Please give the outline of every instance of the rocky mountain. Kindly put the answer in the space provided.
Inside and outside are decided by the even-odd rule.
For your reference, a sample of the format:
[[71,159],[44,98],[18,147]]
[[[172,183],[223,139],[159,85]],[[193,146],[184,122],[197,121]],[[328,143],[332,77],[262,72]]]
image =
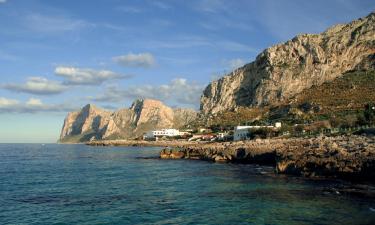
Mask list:
[[131,138],[139,137],[145,132],[156,129],[169,128],[180,128],[192,122],[198,116],[196,111],[189,109],[173,109],[156,100],[146,99],[135,100],[129,109],[122,109],[112,112],[101,109],[91,104],[88,104],[79,111],[69,113],[65,119],[60,138],[60,142],[82,142],[95,139],[97,140],[106,139]]
[[375,68],[375,11],[366,17],[354,21],[348,24],[342,24],[334,26],[320,34],[302,34],[284,43],[276,45],[265,50],[257,56],[255,61],[248,64],[236,70],[220,79],[209,84],[205,89],[201,99],[201,111],[206,115],[234,109],[240,106],[260,106],[271,105],[290,100],[297,94],[313,86],[317,86],[341,76],[348,71]]

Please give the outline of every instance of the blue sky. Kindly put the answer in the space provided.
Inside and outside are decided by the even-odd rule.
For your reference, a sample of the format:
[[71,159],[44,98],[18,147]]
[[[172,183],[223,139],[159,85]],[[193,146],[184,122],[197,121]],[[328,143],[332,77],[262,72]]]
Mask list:
[[160,99],[172,107],[187,107],[198,108],[201,91],[211,80],[216,79],[235,68],[253,60],[264,49],[272,45],[285,41],[300,33],[318,33],[335,24],[347,22],[365,16],[375,9],[375,0],[323,0],[311,1],[289,0],[238,0],[234,1],[218,0],[136,0],[59,0],[53,1],[43,0],[0,0],[0,142],[53,142],[57,140],[65,116],[68,111],[77,109],[90,102],[105,108],[112,109],[129,106],[135,98],[144,97]]

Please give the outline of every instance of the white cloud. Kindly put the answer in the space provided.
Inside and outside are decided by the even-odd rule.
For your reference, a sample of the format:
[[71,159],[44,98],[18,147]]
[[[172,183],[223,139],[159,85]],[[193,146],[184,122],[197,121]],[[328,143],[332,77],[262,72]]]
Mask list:
[[19,104],[19,102],[17,100],[4,98],[5,97],[0,97],[0,109],[3,108],[14,106]]
[[85,21],[79,19],[75,19],[63,16],[51,16],[34,13],[26,16],[26,21],[25,19],[26,26],[27,28],[36,32],[43,33],[61,33],[63,32],[79,30],[91,26],[90,24]]
[[154,66],[156,63],[154,56],[150,53],[141,53],[137,54],[129,53],[130,54],[118,56],[113,58],[114,61],[119,64],[128,67],[137,67],[148,68]]
[[193,82],[189,82],[183,78],[175,78],[167,84],[157,85],[150,85],[134,86],[127,88],[121,88],[114,86],[108,87],[105,92],[105,93],[96,97],[91,97],[90,100],[102,102],[121,102],[126,99],[131,100],[138,98],[155,98],[166,102],[170,102],[175,103],[181,105],[191,105],[198,106],[200,97],[202,93],[204,86],[200,84]]
[[67,112],[75,110],[78,107],[73,107],[67,104],[44,104],[40,99],[32,98],[25,102],[21,102],[17,100],[0,97],[0,113],[28,113],[49,112]]
[[6,3],[8,1],[6,0],[0,0],[0,5],[2,3]]
[[31,106],[42,106],[43,104],[41,100],[39,99],[34,98],[30,98],[26,103],[26,105]]
[[6,84],[1,87],[3,88],[12,91],[17,92],[21,92],[39,95],[48,95],[57,94],[61,93],[67,89],[67,87],[58,82],[54,81],[51,81],[45,78],[41,77],[29,77],[25,84],[14,84],[16,83]]
[[96,85],[101,84],[106,81],[111,80],[118,79],[122,79],[132,77],[129,75],[123,75],[107,70],[95,70],[86,68],[66,67],[61,66],[56,68],[55,69],[55,74],[58,76],[62,77],[67,80],[63,84],[70,85]]

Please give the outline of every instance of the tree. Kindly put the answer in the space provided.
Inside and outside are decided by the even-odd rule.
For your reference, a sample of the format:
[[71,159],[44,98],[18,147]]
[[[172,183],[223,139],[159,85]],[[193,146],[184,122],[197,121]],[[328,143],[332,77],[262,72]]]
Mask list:
[[275,137],[276,135],[275,131],[273,129],[267,128],[260,128],[258,129],[249,129],[249,133],[248,137],[251,139],[260,138],[264,139],[265,138]]
[[304,128],[304,126],[302,125],[298,125],[294,127],[294,129],[295,133],[299,134],[303,132]]

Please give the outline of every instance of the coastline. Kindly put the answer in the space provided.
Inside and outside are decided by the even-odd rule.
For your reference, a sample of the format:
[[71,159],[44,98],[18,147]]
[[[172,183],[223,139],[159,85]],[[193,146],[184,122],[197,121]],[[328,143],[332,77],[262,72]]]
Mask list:
[[248,141],[228,142],[199,142],[177,141],[156,141],[152,142],[146,141],[124,140],[108,140],[87,142],[86,144],[92,146],[133,146],[156,147],[165,147],[160,153],[160,159],[183,159],[204,160],[216,162],[251,163],[262,165],[271,165],[275,167],[275,172],[279,174],[284,174],[307,177],[317,177],[338,178],[351,181],[362,181],[374,183],[375,179],[375,137],[351,135],[349,136],[302,138],[272,139],[260,139]]
[[127,140],[123,139],[125,140],[99,140],[87,142],[84,144],[91,146],[129,146],[150,147],[171,147],[180,148],[208,143],[206,142],[193,142],[176,140],[174,141],[153,141],[133,140]]

